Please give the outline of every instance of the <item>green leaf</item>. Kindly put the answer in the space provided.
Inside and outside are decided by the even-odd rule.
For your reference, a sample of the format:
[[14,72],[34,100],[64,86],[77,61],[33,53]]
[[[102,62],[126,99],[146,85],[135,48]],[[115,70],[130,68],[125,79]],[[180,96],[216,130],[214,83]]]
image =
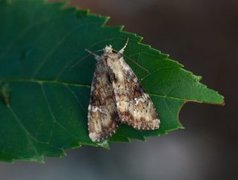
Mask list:
[[121,48],[129,37],[129,43],[125,53],[125,58],[136,74],[141,80],[142,85],[152,98],[161,120],[161,126],[159,130],[151,131],[139,131],[122,124],[117,133],[111,138],[109,142],[121,141],[126,142],[135,139],[145,140],[149,136],[158,136],[182,127],[178,120],[178,113],[185,102],[192,101],[202,103],[223,104],[223,97],[199,82],[200,78],[183,69],[182,65],[172,60],[166,55],[142,43],[142,38],[134,34],[122,31],[122,27],[113,27],[105,26],[107,18],[91,14],[86,11],[64,8],[62,4],[55,4],[44,3],[40,0],[0,0],[0,95],[1,99],[0,104],[0,159],[4,161],[22,160],[43,161],[45,156],[63,156],[65,149],[80,147],[84,145],[108,147],[107,142],[96,144],[89,139],[87,128],[87,108],[89,100],[90,85],[95,67],[95,59],[85,51],[85,47],[95,52],[110,44],[117,50]]

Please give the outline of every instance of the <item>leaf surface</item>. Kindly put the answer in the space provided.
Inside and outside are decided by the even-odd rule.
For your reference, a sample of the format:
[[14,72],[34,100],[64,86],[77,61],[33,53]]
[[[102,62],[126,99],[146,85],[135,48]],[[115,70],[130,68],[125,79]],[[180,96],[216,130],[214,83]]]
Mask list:
[[0,94],[1,98],[0,105],[0,159],[4,161],[22,160],[43,161],[45,156],[63,156],[65,149],[74,148],[84,145],[108,147],[108,143],[100,144],[93,143],[88,137],[87,124],[87,108],[89,100],[90,87],[95,65],[95,59],[84,50],[86,48],[96,53],[110,43],[115,50],[119,50],[129,37],[129,44],[125,51],[125,60],[132,68],[141,81],[143,87],[150,95],[157,109],[161,122],[160,130],[150,131],[139,131],[122,124],[117,133],[108,142],[127,141],[134,139],[144,140],[147,136],[157,136],[182,127],[178,120],[178,114],[184,103],[190,101],[202,103],[223,104],[223,97],[199,82],[200,78],[185,70],[182,65],[171,59],[165,54],[146,45],[141,43],[142,38],[134,34],[122,31],[122,27],[112,27],[106,26],[107,18],[91,14],[86,11],[69,8],[65,9],[62,4],[56,3],[52,4],[44,3],[40,0],[10,0],[0,0],[0,21],[1,25],[0,32]]

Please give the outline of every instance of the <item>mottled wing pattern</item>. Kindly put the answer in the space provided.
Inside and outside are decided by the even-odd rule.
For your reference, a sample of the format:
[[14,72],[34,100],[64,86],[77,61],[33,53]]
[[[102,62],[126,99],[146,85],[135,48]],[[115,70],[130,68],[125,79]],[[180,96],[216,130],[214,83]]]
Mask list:
[[106,56],[108,57],[106,62],[109,68],[110,72],[109,72],[116,101],[117,111],[121,122],[125,123],[132,126],[137,129],[148,130],[158,129],[160,121],[157,116],[156,110],[151,99],[148,94],[145,93],[143,89],[139,83],[138,79],[132,70],[129,66],[124,60],[122,54],[123,50],[119,51],[118,53],[114,53],[111,46],[105,47]]
[[93,81],[92,82],[91,89],[90,102],[88,108],[88,123],[89,137],[90,137],[92,141],[96,142],[101,141],[115,133],[116,130],[118,126],[119,119],[118,114],[116,108],[116,104],[114,98],[113,89],[112,85],[109,81],[108,69],[105,65],[104,59],[99,58],[97,62],[96,69],[94,73]]

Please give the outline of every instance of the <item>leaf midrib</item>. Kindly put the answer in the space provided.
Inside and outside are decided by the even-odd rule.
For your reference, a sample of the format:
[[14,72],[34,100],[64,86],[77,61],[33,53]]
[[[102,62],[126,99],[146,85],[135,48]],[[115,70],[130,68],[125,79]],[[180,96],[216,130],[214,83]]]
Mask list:
[[59,81],[55,80],[39,79],[34,79],[20,78],[16,79],[4,78],[0,78],[0,82],[5,83],[36,83],[41,85],[46,83],[51,84],[55,84],[67,86],[72,86],[79,87],[88,88],[92,87],[90,85],[75,83]]
[[[15,79],[5,78],[0,78],[0,82],[5,83],[36,83],[41,85],[46,83],[49,84],[53,84],[60,85],[68,87],[71,86],[83,88],[87,88],[90,89],[91,87],[91,85],[75,83],[71,82],[67,82],[54,80],[40,79],[33,79],[21,78]],[[189,100],[177,97],[169,96],[162,94],[164,95],[151,93],[148,92],[149,95],[152,96],[168,99],[171,99],[179,101],[189,101]],[[200,101],[195,101],[198,102]]]

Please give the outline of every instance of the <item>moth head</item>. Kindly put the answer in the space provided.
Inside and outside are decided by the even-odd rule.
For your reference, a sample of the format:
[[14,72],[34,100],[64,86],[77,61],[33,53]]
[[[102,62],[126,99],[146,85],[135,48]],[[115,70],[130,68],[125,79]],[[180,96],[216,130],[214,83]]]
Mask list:
[[104,53],[112,53],[112,46],[110,44],[108,47],[107,45],[104,49]]

